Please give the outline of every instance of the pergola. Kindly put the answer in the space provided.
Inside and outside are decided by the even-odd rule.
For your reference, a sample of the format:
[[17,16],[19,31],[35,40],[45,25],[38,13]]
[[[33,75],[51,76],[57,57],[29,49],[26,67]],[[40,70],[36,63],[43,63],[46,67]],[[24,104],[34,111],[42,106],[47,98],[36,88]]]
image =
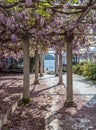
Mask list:
[[[73,32],[76,27],[78,27],[78,26],[89,12],[93,9],[94,11],[96,8],[96,6],[93,6],[96,4],[96,0],[93,1],[91,0],[90,1],[86,6],[78,6],[72,5],[74,6],[69,6],[66,8],[70,9],[74,9],[77,11],[70,12],[60,11],[62,12],[57,11],[60,13],[63,13],[69,15],[69,14],[80,13],[81,11],[81,15],[78,18],[76,22],[73,27],[67,30],[66,29],[64,33],[63,33],[66,44],[67,42],[66,46],[67,60],[67,95],[66,99],[65,106],[73,106],[75,105],[73,97],[73,86],[72,69],[72,42],[74,38]],[[27,37],[23,37],[23,45],[22,43],[23,47],[24,63],[24,70],[23,87],[23,100],[25,100],[29,101],[30,96],[29,85],[29,39]],[[7,12],[3,10],[5,9],[9,9],[14,7],[18,5],[18,6],[22,6],[23,3],[24,5],[24,1],[20,0],[19,2],[15,2],[12,4],[6,5],[6,6],[1,3],[0,6],[0,11],[4,13],[5,15],[6,13]],[[36,66],[35,71],[35,83],[38,83],[38,49],[36,49],[35,52],[35,58],[36,58],[35,62]],[[58,4],[51,8],[55,11],[59,8],[63,8],[63,6],[59,4]],[[34,5],[34,1],[32,5],[32,1],[29,1],[25,7],[27,6],[27,8],[32,8]],[[59,64],[62,64],[62,55],[63,54],[59,53],[59,58],[60,60]],[[60,67],[59,70],[62,75],[62,67]],[[28,2],[28,0],[25,1]],[[80,9],[79,11],[77,10]],[[61,79],[61,74],[60,77]],[[35,37],[36,39],[36,36]],[[36,40],[37,42],[37,39]]]

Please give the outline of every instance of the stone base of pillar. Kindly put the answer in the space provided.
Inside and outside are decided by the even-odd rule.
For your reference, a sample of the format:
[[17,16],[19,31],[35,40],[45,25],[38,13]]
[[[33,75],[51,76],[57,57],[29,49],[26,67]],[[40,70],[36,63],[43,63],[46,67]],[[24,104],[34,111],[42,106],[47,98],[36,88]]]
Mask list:
[[66,100],[64,104],[65,107],[76,107],[76,103],[74,101],[70,101]]
[[65,83],[61,82],[58,82],[58,85],[63,85]]
[[40,84],[39,81],[39,80],[35,81],[34,80],[34,84]]
[[59,75],[60,74],[55,74],[55,77],[58,77]]
[[40,77],[43,77],[43,74],[40,74]]
[[18,106],[25,106],[25,105],[30,103],[31,101],[31,99],[29,98],[25,99],[24,97],[23,99],[19,101]]

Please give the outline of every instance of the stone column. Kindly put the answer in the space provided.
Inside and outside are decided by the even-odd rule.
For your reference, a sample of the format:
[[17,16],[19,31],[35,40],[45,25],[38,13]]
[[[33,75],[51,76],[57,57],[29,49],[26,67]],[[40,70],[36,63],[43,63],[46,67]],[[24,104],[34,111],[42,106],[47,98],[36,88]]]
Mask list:
[[62,66],[63,68],[62,61],[62,52],[59,52],[59,84],[58,82],[59,85],[63,84],[63,77]]
[[25,38],[23,44],[23,60],[24,58],[23,66],[24,64],[23,71],[23,99],[24,101],[28,101],[30,97],[30,93],[29,84],[29,69],[30,71],[29,62],[29,42],[27,38]]
[[72,70],[72,42],[74,37],[72,36],[74,35],[68,35],[70,36],[66,35],[65,34],[65,38],[67,46],[67,98],[66,96],[65,106],[71,107],[69,106],[75,106],[75,104],[73,100],[73,83]]
[[44,66],[44,56],[43,52],[41,52],[40,57],[40,76],[42,77],[43,76]]
[[39,82],[38,76],[39,70],[39,63],[38,50],[35,50],[35,82],[33,83],[38,84]]
[[58,64],[58,52],[56,50],[55,55],[55,76],[58,76],[59,75],[58,70],[59,69]]

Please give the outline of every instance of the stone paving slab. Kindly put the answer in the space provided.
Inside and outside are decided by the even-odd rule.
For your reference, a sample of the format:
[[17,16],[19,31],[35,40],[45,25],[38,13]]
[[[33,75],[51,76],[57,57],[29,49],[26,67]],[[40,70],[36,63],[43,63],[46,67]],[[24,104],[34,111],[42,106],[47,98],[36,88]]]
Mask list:
[[[74,92],[74,100],[75,100],[77,104],[77,108],[66,108],[63,106],[66,98],[66,87],[65,89],[63,85],[57,85],[58,81],[58,77],[56,77],[53,75],[44,75],[44,77],[40,78],[40,85],[46,88],[39,88],[39,90],[36,90],[36,93],[33,93],[38,95],[37,98],[39,98],[39,94],[43,94],[43,97],[47,98],[49,100],[47,105],[46,108],[47,113],[45,115],[45,129],[42,130],[96,130],[96,116],[93,115],[96,115],[96,90],[95,92],[96,85],[94,84],[90,81],[86,81],[84,77],[75,75],[73,77],[73,86],[75,91]],[[47,104],[43,102],[41,102],[42,106],[39,107],[42,109],[46,109],[43,107]],[[65,86],[66,86],[66,73],[63,77]],[[30,85],[34,82],[33,74],[30,79],[31,79],[31,81]],[[5,83],[2,79],[2,84],[0,81],[1,86]],[[19,82],[19,86],[21,84],[23,84]],[[11,83],[11,81],[8,82]],[[13,82],[12,82],[13,84],[15,83]],[[14,80],[16,80],[15,78]],[[1,88],[0,90],[1,92]],[[34,95],[33,96],[34,98]]]
[[[8,117],[10,117],[11,114],[14,113],[15,109],[16,110],[18,103],[22,98],[22,90],[23,82],[23,78],[22,74],[7,74],[9,75],[5,75],[1,77],[0,78],[0,130],[1,128],[7,121]],[[30,85],[33,84],[33,81],[31,81]],[[32,74],[31,79],[33,76]]]

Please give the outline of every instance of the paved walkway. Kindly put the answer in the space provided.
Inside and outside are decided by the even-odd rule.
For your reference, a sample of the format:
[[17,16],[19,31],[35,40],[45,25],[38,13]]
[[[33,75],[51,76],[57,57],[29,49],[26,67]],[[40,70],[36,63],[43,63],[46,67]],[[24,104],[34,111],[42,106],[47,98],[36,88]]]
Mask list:
[[[73,87],[74,91],[80,92],[78,93],[85,97],[88,102],[89,100],[91,104],[91,101],[90,100],[94,97],[96,96],[96,84],[91,81],[87,80],[82,76],[77,75],[73,75]],[[63,80],[66,86],[66,73],[63,77]],[[94,102],[92,99],[92,104],[96,103],[95,99]]]
[[74,90],[80,91],[79,92],[82,96],[83,94],[86,99],[88,103],[86,105],[90,106],[96,104],[96,84],[95,84],[91,81],[85,80],[85,78],[81,76],[76,75],[75,74],[73,79],[74,83],[73,81]]
[[[40,110],[42,109],[43,114],[45,119],[45,129],[39,129],[41,130],[96,130],[96,85],[90,81],[85,80],[85,78],[81,76],[75,75],[73,75],[73,79],[74,95],[74,101],[76,102],[77,106],[77,108],[66,108],[64,107],[64,103],[66,99],[66,89],[67,88],[62,85],[57,86],[58,82],[58,77],[56,77],[53,75],[44,75],[44,77],[40,78],[40,84],[34,89],[34,93],[32,94],[32,98],[34,98],[34,100],[38,101]],[[7,86],[5,87],[9,88],[7,87],[14,87],[22,86],[22,75],[18,75],[20,76],[5,77],[2,78],[2,82],[0,82],[1,87],[3,87],[2,84]],[[28,107],[26,108],[28,111],[30,116],[31,113],[32,115],[31,109],[32,109],[31,105],[28,109]],[[63,75],[63,80],[66,87],[66,85],[66,74]],[[34,81],[33,75],[31,75],[31,82],[30,86],[32,87],[32,84]],[[26,130],[32,130],[27,128],[25,128],[23,129]],[[12,120],[14,120],[14,116],[13,115]],[[13,128],[12,130],[18,130],[14,128]],[[13,86],[12,81],[14,84],[14,86]],[[28,122],[30,125],[31,128],[31,124]],[[17,83],[15,82],[13,81],[17,81]],[[23,120],[23,124],[25,124],[24,122]],[[6,88],[6,93],[7,91],[7,89]],[[23,112],[26,113],[26,111]],[[12,122],[10,121],[9,121],[10,123]],[[38,129],[36,129],[36,130],[40,130]],[[17,112],[18,114],[18,109]],[[19,114],[18,117],[20,116]],[[27,121],[26,124],[27,126]],[[44,108],[44,112],[43,110]]]
[[[45,120],[46,126],[46,130],[96,130],[96,117],[95,115],[94,119],[88,118],[90,116],[90,113],[92,117],[95,114],[96,115],[96,90],[96,84],[92,83],[91,81],[87,81],[84,77],[76,75],[73,75],[73,82],[74,94],[75,100],[77,104],[77,108],[70,108],[65,110],[65,113],[69,114],[69,115],[66,116],[66,114],[65,114],[66,118],[66,119],[63,120],[62,116],[62,112],[58,113],[55,113],[59,110],[63,108],[63,105],[61,99],[62,97],[65,98],[64,95],[66,88],[64,88],[64,86],[53,87],[52,89],[49,89],[49,93],[50,93],[52,99],[51,100],[50,105],[51,105],[49,113],[47,113]],[[58,78],[53,76],[46,75],[45,77],[44,77],[47,84],[47,85],[52,86],[56,85]],[[71,127],[65,126],[63,125],[67,122],[71,122],[70,124],[72,124]],[[66,87],[66,73],[63,77],[63,80]],[[95,122],[93,126],[92,120],[95,120]],[[76,114],[76,117],[73,117],[73,115],[75,116]],[[60,95],[63,95],[61,98]],[[93,111],[93,115],[92,114],[92,109]],[[72,116],[69,116],[70,114]],[[66,124],[68,125],[70,123]],[[61,101],[61,106],[60,104]],[[95,109],[92,108],[94,108],[95,106]],[[81,113],[81,118],[80,116]],[[59,92],[59,96],[58,94]],[[88,113],[86,112],[88,111]],[[79,117],[78,115],[79,113]]]

